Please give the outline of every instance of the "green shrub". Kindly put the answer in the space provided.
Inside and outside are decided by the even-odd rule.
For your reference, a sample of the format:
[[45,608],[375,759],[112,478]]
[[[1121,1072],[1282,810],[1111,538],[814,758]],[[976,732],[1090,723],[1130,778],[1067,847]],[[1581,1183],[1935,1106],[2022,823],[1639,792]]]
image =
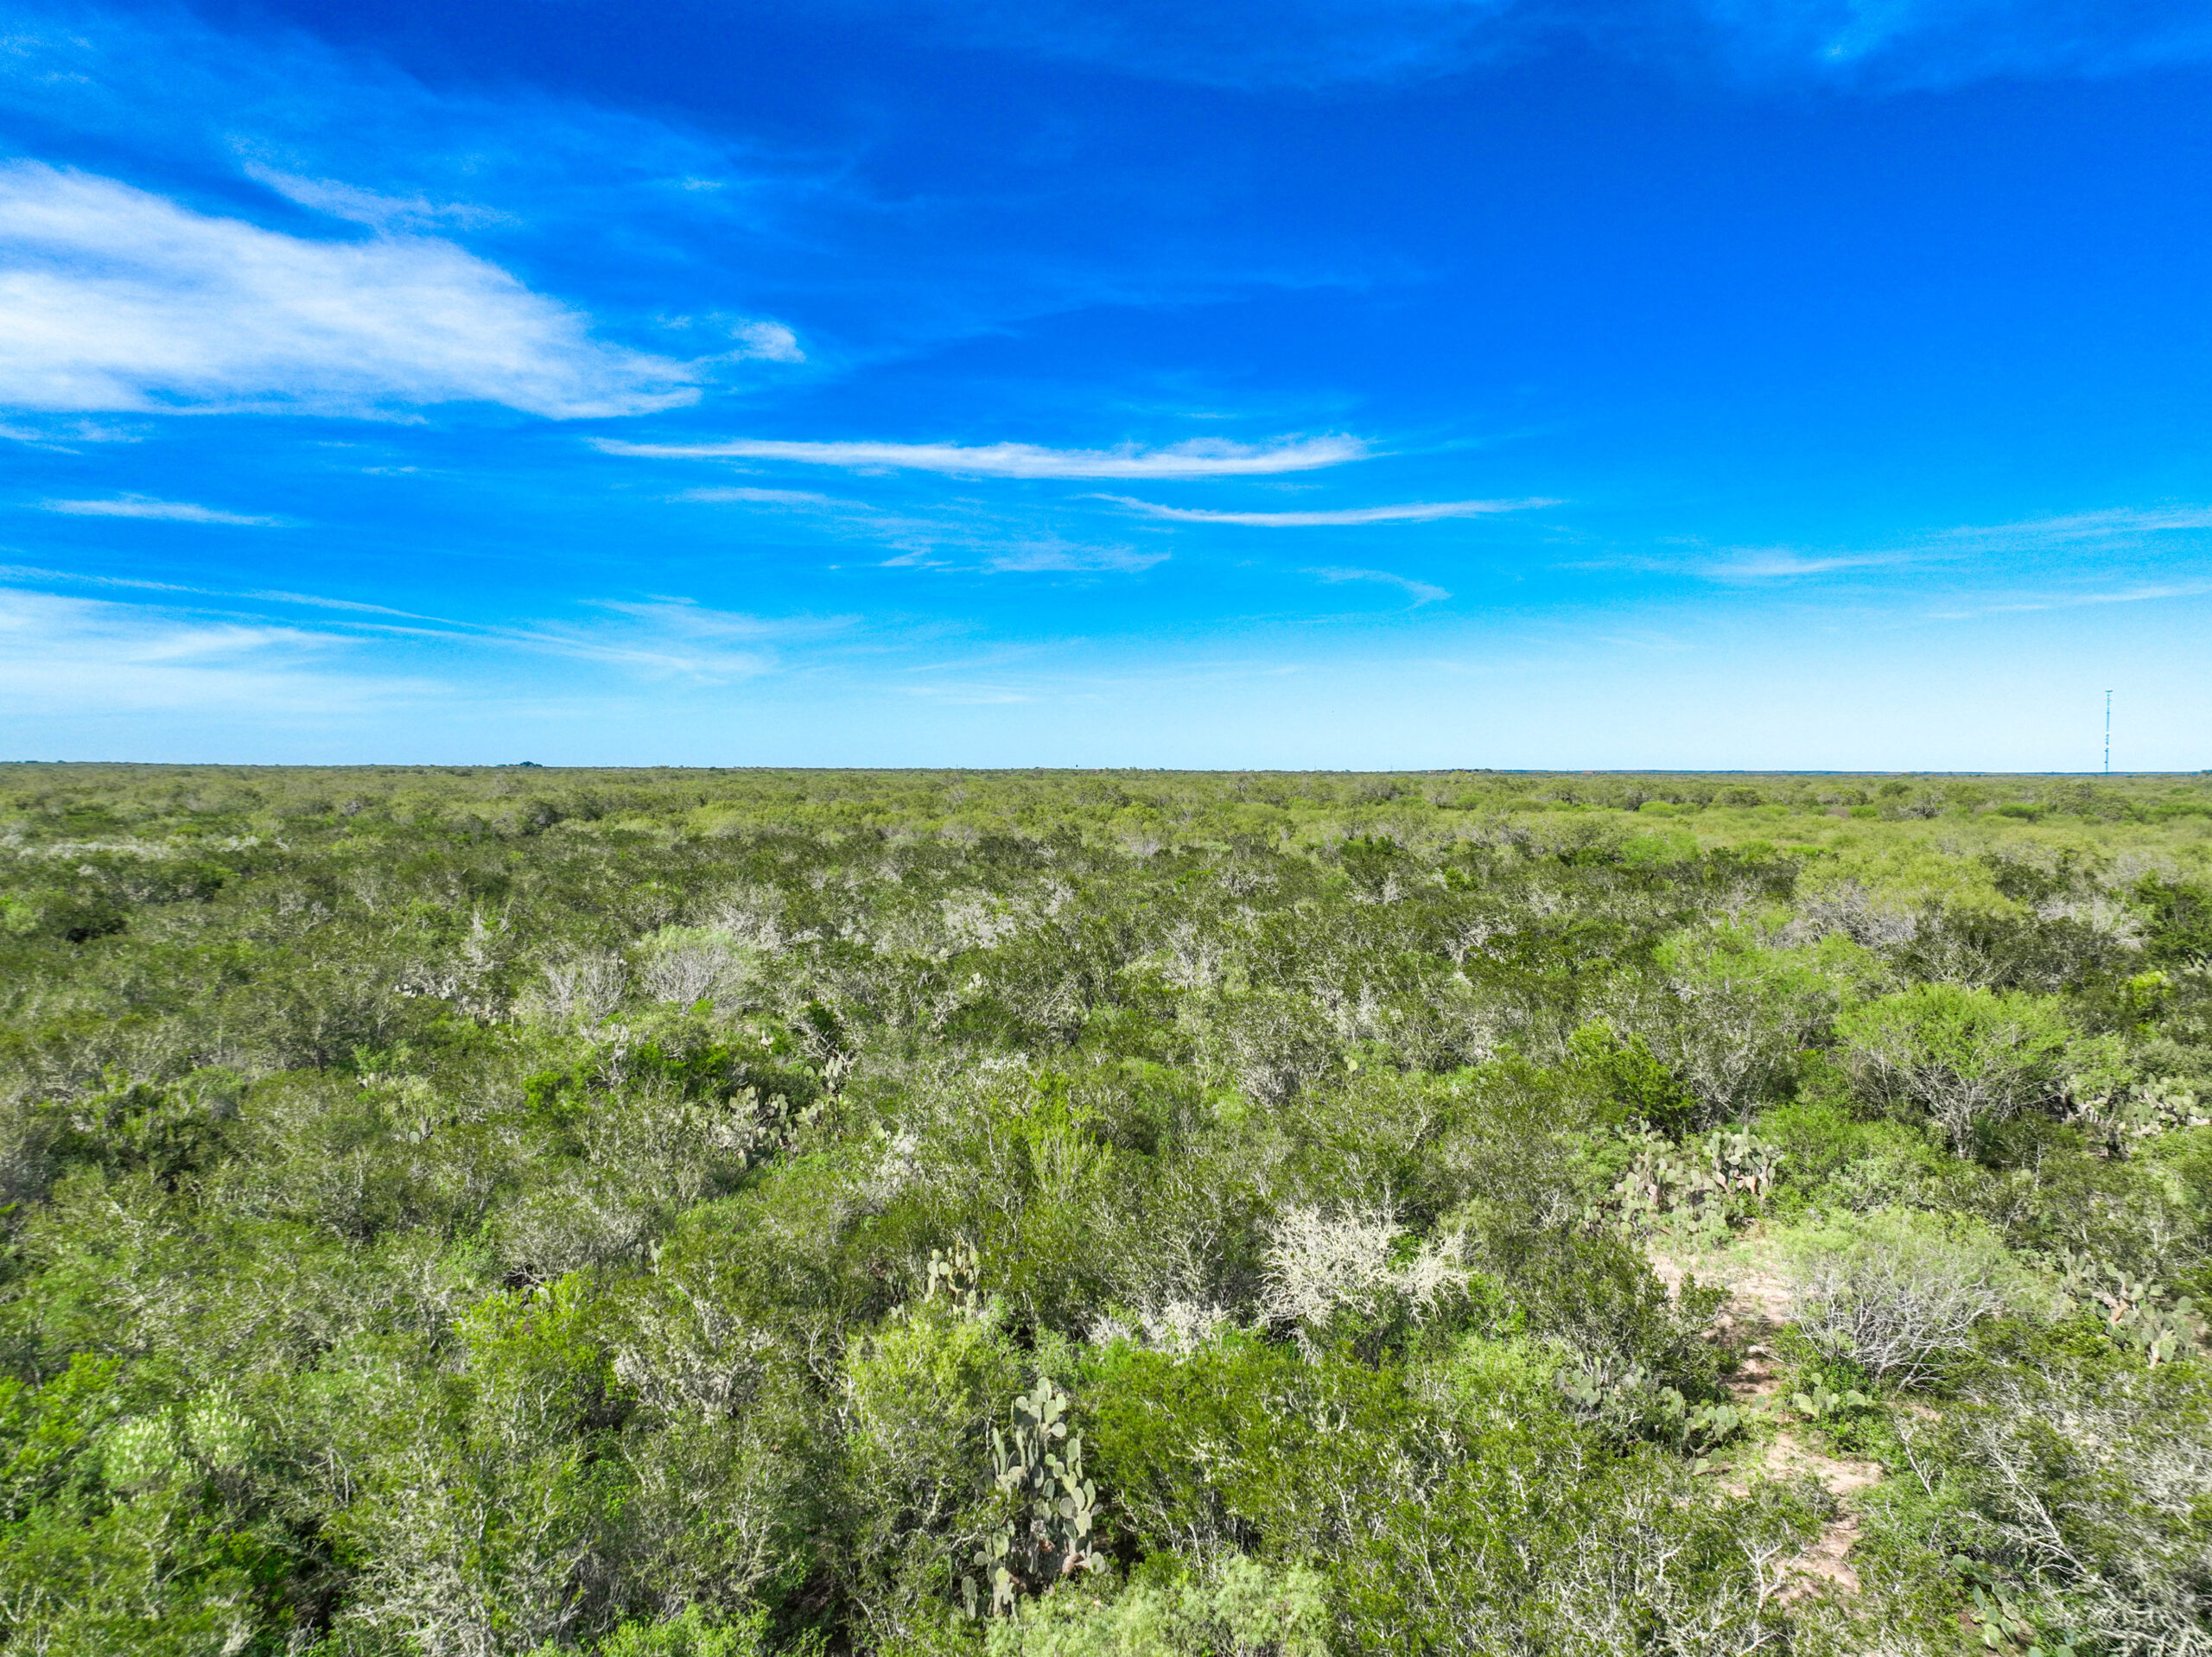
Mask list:
[[1885,1212],[1837,1222],[1794,1238],[1792,1286],[1796,1333],[1825,1358],[1849,1364],[1876,1381],[1905,1387],[1926,1384],[1975,1349],[1975,1328],[2028,1293],[2024,1275],[1994,1235],[1970,1221]]
[[1071,1588],[1056,1590],[1016,1620],[993,1626],[988,1648],[991,1657],[1326,1657],[1328,1622],[1319,1578],[1297,1565],[1276,1571],[1243,1555],[1231,1555],[1205,1573],[1163,1584],[1138,1581],[1111,1597]]
[[1848,1045],[1866,1086],[1875,1095],[1917,1107],[1943,1133],[1958,1158],[1967,1156],[1976,1130],[1999,1124],[2053,1097],[2071,1032],[2056,1006],[2044,997],[1926,983],[1849,1010],[1837,1019],[1837,1034]]
[[766,1657],[770,1649],[766,1639],[766,1613],[758,1611],[733,1621],[711,1620],[696,1603],[687,1605],[679,1616],[659,1622],[625,1622],[596,1645],[597,1657]]

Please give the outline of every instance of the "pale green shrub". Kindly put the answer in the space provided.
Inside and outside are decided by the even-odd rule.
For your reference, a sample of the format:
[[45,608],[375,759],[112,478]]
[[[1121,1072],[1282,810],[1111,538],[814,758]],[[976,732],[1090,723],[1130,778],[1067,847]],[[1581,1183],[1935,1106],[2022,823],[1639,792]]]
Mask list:
[[1852,1052],[1865,1084],[1876,1095],[1919,1107],[1943,1132],[1958,1158],[1966,1158],[1976,1127],[2006,1121],[2052,1095],[2060,1076],[2070,1032],[2054,1003],[2042,997],[1929,982],[1852,1009],[1837,1019],[1837,1031]]
[[1877,1380],[1909,1387],[1932,1381],[1946,1362],[1972,1349],[1974,1326],[2024,1294],[2024,1282],[1999,1240],[1976,1222],[1892,1211],[1853,1219],[1799,1240],[1791,1281],[1798,1332],[1824,1357],[1852,1362]]
[[988,1657],[1325,1657],[1327,1619],[1319,1577],[1300,1565],[1274,1570],[1245,1556],[1232,1556],[1207,1578],[1186,1578],[1172,1585],[1134,1584],[1112,1599],[1064,1590],[1046,1597],[1020,1618],[995,1624],[989,1634]]

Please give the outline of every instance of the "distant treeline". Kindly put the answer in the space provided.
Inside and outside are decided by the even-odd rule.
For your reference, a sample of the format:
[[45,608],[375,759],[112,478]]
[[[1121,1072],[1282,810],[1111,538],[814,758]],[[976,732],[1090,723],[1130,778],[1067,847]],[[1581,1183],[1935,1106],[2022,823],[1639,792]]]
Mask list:
[[0,765],[0,812],[43,833],[96,835],[144,827],[157,834],[207,834],[276,825],[450,822],[502,834],[529,834],[563,822],[648,817],[709,833],[744,826],[913,834],[951,826],[1024,833],[1174,833],[1180,837],[1421,828],[1440,817],[1548,810],[1773,812],[1904,821],[1996,816],[2031,822],[2050,817],[2130,823],[2212,816],[2212,772],[2119,777],[1962,775],[1748,774],[1447,771],[1395,773],[1085,771],[822,771],[378,766],[310,768],[16,764]]

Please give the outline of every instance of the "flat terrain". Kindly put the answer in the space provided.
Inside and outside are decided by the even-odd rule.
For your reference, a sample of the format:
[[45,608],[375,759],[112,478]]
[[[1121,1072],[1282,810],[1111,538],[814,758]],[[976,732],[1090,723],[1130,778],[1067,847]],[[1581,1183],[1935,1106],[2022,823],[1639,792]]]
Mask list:
[[0,765],[1,1651],[353,1657],[729,1657],[767,1652],[1077,1654],[2212,1652],[2212,778],[275,768]]

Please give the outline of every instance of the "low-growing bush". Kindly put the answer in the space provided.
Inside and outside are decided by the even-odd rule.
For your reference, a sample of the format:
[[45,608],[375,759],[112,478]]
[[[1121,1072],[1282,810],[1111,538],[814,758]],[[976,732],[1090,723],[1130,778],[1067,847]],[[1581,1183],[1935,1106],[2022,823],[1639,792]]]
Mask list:
[[1327,1657],[1329,1623],[1322,1582],[1313,1571],[1294,1565],[1276,1571],[1243,1555],[1230,1555],[1204,1573],[1163,1583],[1140,1580],[1109,1597],[1072,1588],[1056,1590],[1018,1618],[993,1625],[987,1648],[990,1657]]
[[1932,982],[1851,1009],[1838,1019],[1837,1028],[1873,1094],[1920,1108],[1942,1130],[1960,1159],[1967,1156],[1976,1129],[1995,1125],[2054,1098],[2070,1032],[2062,1015],[2048,999]]
[[1848,1363],[1878,1381],[1906,1387],[1925,1385],[1974,1349],[1975,1327],[2002,1311],[2020,1275],[1997,1240],[1970,1222],[1893,1212],[1830,1227],[1799,1241],[1793,1266],[1791,1288],[1796,1330],[1823,1357]]

